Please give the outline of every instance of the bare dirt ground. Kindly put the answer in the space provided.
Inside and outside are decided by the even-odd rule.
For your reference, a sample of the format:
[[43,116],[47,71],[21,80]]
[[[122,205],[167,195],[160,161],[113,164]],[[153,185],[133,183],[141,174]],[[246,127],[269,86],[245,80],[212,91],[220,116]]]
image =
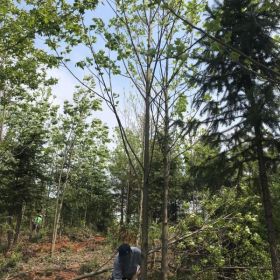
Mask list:
[[[17,263],[16,267],[9,271],[5,274],[3,280],[70,280],[82,274],[87,273],[112,266],[114,252],[106,242],[105,238],[101,236],[94,236],[83,241],[72,241],[67,237],[63,236],[57,241],[55,257],[51,258],[50,253],[51,243],[47,242],[33,243],[29,243],[23,244],[21,249],[22,259]],[[106,280],[110,277],[110,273],[107,273],[90,279],[101,279]]]

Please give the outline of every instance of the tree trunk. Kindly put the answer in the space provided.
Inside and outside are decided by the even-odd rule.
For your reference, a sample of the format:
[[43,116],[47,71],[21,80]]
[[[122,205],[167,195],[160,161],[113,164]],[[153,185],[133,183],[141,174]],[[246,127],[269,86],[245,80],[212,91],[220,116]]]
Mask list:
[[65,181],[64,186],[62,189],[62,193],[58,196],[60,196],[57,200],[57,204],[55,214],[54,224],[53,231],[52,241],[51,252],[51,257],[55,256],[54,255],[56,239],[57,239],[57,234],[59,226],[61,213],[62,207],[63,206],[64,194],[66,187],[67,181],[66,183]]
[[18,239],[19,235],[22,222],[24,214],[25,206],[26,205],[21,205],[23,206],[19,207],[19,211],[17,217],[16,222],[15,235],[14,233],[13,245],[17,244]]
[[[137,246],[141,246],[141,244],[142,236],[141,238],[142,232],[142,216],[143,210],[142,212],[143,200],[143,177],[141,177],[141,182],[139,185],[139,204],[139,226],[137,236],[137,240],[136,242]],[[143,148],[141,152],[142,154],[141,158],[144,163],[144,146],[145,140],[144,127],[145,123],[143,121],[143,125],[141,130],[142,132],[142,146]]]
[[162,213],[163,211],[162,217],[163,221],[162,222],[162,253],[161,268],[162,280],[167,280],[168,278],[168,200],[169,194],[168,196],[169,190],[169,160],[168,155],[164,155],[164,185],[163,196],[163,200]]
[[126,225],[129,225],[130,224],[131,206],[131,201],[130,203],[131,197],[131,186],[130,182],[131,174],[131,170],[129,170],[129,177],[127,181],[127,190],[126,207]]
[[142,251],[141,280],[147,280],[148,278],[147,273],[148,275],[148,232],[149,228],[148,219],[148,210],[149,202],[148,204],[149,184],[150,160],[150,115],[151,93],[151,58],[149,52],[151,47],[152,37],[151,14],[152,12],[150,7],[149,14],[148,24],[147,53],[147,65],[145,81],[145,110],[144,133],[144,167],[143,190],[142,213],[141,247]]
[[170,168],[170,156],[169,137],[170,139],[169,130],[169,106],[168,87],[167,83],[168,79],[168,58],[166,61],[165,73],[165,77],[164,95],[164,107],[165,105],[164,112],[165,116],[164,117],[164,134],[163,153],[164,175],[163,201],[162,210],[162,248],[161,252],[162,254],[161,267],[161,280],[168,280],[168,206],[169,190]]
[[60,216],[60,212],[62,207],[62,203],[59,202],[59,198],[57,198],[56,208],[54,220],[53,231],[52,240],[51,253],[51,257],[55,256],[54,255],[56,239],[57,239],[57,232],[59,224]]
[[13,215],[9,214],[7,222],[8,223],[7,238],[7,246],[6,251],[8,252],[12,246],[13,235],[13,231],[12,216]]
[[144,171],[143,190],[142,211],[142,215],[141,238],[142,238],[141,242],[142,254],[143,258],[142,263],[142,269],[141,280],[147,280],[147,268],[148,246],[148,226],[149,228],[148,221],[148,201],[149,183],[148,179],[149,179],[150,154],[149,140],[150,136],[149,129],[150,131],[150,96],[148,93],[145,101],[146,105],[145,130],[145,134],[144,155]]
[[264,154],[262,143],[262,135],[260,126],[255,126],[256,142],[258,160],[259,176],[259,181],[262,193],[262,201],[264,209],[265,218],[268,235],[268,238],[270,249],[271,260],[274,280],[280,280],[280,270],[279,253],[277,249],[277,244],[274,224],[273,223],[273,209],[271,199],[267,174],[265,163],[265,159]]
[[[65,148],[63,161],[61,167],[59,178],[58,187],[58,192],[57,196],[55,214],[53,228],[52,242],[51,251],[51,257],[55,256],[54,255],[56,239],[57,239],[57,232],[60,220],[61,211],[62,209],[65,191],[70,171],[70,166],[72,153],[75,140],[75,136],[74,136],[71,141],[68,148],[68,146],[65,147]],[[63,171],[65,164],[67,161],[67,155],[69,156],[68,159],[68,166],[67,166],[65,182],[63,184],[62,181],[62,177]],[[69,139],[71,139],[73,131],[71,131],[69,137]]]
[[142,238],[141,236],[142,234],[142,216],[143,210],[142,212],[143,200],[143,182],[140,186],[139,193],[140,200],[139,201],[139,225],[137,237],[137,241],[136,242],[137,246],[140,246]]
[[1,121],[0,124],[0,143],[2,141],[3,135],[3,121]]
[[33,214],[32,211],[29,215],[29,241],[32,241],[33,231],[33,217],[32,219]]
[[84,227],[86,227],[87,223],[87,211],[88,209],[87,204],[85,209],[84,216]]
[[[63,228],[64,224],[63,219],[62,217],[59,221],[58,227],[59,231],[59,240],[61,240],[62,236]],[[61,206],[60,214],[59,218],[61,216],[61,212],[62,208]],[[63,203],[62,204],[63,206]]]
[[[2,105],[4,106],[1,109],[1,116],[2,114],[0,121],[0,141],[1,143],[4,137],[4,127],[5,119],[6,109],[6,105]],[[5,97],[5,92],[2,90],[0,90],[0,100],[1,104],[5,104],[6,102],[7,101],[2,102],[2,99],[5,99],[6,95]]]
[[122,184],[121,189],[121,198],[120,213],[120,227],[123,228],[124,222],[124,187]]
[[[58,193],[57,201],[56,206],[55,216],[54,221],[53,233],[52,240],[51,253],[51,257],[53,257],[55,249],[55,245],[57,237],[57,233],[59,225],[62,207],[63,205],[64,196],[70,170],[70,167],[68,167],[66,175],[65,183],[61,186],[58,188],[61,188],[60,193]],[[69,165],[70,163],[70,158],[69,160]],[[61,178],[60,179],[61,181]]]
[[2,243],[3,235],[4,231],[3,233],[3,227],[0,223],[0,247],[2,247]]

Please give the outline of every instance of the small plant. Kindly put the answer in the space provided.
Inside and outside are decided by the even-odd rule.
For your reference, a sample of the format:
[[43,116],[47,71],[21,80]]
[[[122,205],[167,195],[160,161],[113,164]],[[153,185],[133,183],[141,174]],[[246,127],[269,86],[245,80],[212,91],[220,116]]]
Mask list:
[[83,274],[92,272],[93,271],[98,268],[98,264],[93,260],[93,261],[88,262],[81,265],[79,270],[79,274]]
[[22,260],[22,254],[18,252],[12,252],[10,256],[5,258],[0,257],[0,276],[1,276],[5,273],[16,267],[18,263]]
[[[4,253],[7,249],[7,244],[1,244],[0,247],[0,253]],[[1,262],[0,264],[1,266]]]
[[64,230],[65,235],[67,235],[71,241],[76,241],[81,242],[86,240],[91,237],[92,233],[92,231],[91,230],[87,228],[83,228],[71,227],[66,227]]
[[10,257],[7,261],[6,266],[8,268],[12,268],[17,267],[15,266],[19,263],[17,262],[20,262],[22,258],[22,254],[19,252],[13,252]]

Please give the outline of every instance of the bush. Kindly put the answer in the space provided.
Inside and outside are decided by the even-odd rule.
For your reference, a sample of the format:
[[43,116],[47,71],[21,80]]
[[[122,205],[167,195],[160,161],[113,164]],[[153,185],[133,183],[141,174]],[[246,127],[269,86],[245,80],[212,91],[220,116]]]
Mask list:
[[78,274],[84,274],[89,273],[97,269],[98,267],[98,265],[94,260],[83,264],[80,266]]
[[[258,267],[270,268],[270,261],[268,251],[268,244],[262,237],[260,233],[261,225],[259,218],[260,206],[259,198],[255,195],[248,193],[248,189],[244,186],[242,194],[237,194],[236,189],[222,189],[217,195],[212,195],[205,193],[201,195],[202,198],[200,202],[201,209],[197,212],[189,211],[186,215],[179,223],[177,227],[177,236],[189,236],[178,243],[174,251],[177,256],[177,279],[201,279],[214,280],[220,277],[244,280],[246,279],[263,280],[271,279],[271,271],[267,270],[261,271]],[[240,266],[243,269],[235,269]]]
[[1,276],[5,273],[6,273],[17,266],[17,265],[22,259],[22,254],[18,252],[12,252],[10,256],[6,256],[5,258],[0,258],[0,276]]
[[138,228],[136,224],[124,225],[122,227],[117,223],[116,222],[113,226],[108,229],[107,239],[109,242],[112,248],[115,249],[122,243],[127,243],[133,246],[134,245],[136,244],[137,238]]
[[67,227],[64,230],[64,234],[66,234],[68,236],[71,241],[77,241],[81,242],[86,240],[90,238],[91,237],[93,233],[92,230],[91,230],[87,228]]

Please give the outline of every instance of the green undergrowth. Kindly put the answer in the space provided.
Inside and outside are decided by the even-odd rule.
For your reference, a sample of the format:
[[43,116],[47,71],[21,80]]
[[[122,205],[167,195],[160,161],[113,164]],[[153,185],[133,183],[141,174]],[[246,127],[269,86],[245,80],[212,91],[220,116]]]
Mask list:
[[0,256],[0,276],[1,278],[4,274],[8,273],[16,268],[18,263],[22,260],[22,253],[20,252],[12,252],[11,254],[3,255]]

